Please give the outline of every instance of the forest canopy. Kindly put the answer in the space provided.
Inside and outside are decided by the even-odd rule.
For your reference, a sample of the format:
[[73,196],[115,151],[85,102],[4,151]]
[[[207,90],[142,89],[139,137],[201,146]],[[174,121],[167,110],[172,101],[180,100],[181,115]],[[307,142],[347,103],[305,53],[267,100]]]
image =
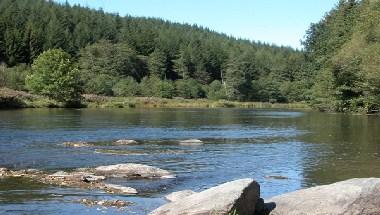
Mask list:
[[317,23],[311,24],[302,43],[304,48],[300,50],[235,38],[199,26],[175,23],[154,18],[124,17],[76,5],[60,4],[52,1],[38,0],[1,0],[0,5],[0,86],[19,90],[30,90],[25,84],[25,79],[34,71],[30,69],[34,61],[44,52],[50,50],[60,50],[65,52],[78,70],[83,93],[111,96],[142,96],[224,99],[242,101],[283,102],[307,102],[321,110],[334,111],[377,111],[380,106],[380,59],[380,0],[340,0],[338,4]]

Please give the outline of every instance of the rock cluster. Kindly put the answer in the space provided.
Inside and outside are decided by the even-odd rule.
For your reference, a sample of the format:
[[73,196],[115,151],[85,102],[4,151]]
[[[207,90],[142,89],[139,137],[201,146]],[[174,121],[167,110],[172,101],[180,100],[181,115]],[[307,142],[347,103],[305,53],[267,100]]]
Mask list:
[[107,178],[117,177],[138,179],[139,178],[172,178],[176,176],[168,171],[146,165],[136,164],[117,164],[119,165],[102,166],[94,168],[81,168],[70,172],[60,171],[51,174],[37,170],[32,169],[24,170],[18,170],[14,171],[6,168],[0,168],[0,177],[23,177],[32,179],[41,183],[61,186],[74,187],[85,189],[100,189],[112,193],[128,195],[134,195],[138,193],[136,189],[129,187],[104,183]]
[[88,206],[95,206],[112,207],[123,208],[132,204],[131,202],[119,200],[102,200],[86,199],[82,199],[78,202]]

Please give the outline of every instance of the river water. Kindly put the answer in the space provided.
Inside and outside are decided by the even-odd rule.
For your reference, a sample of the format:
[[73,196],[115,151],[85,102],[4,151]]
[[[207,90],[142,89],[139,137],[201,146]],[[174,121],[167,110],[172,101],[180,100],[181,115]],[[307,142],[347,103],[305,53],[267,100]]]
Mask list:
[[[357,177],[380,177],[380,118],[376,116],[363,116],[282,110],[214,109],[112,109],[108,110],[94,109],[73,110],[57,109],[28,109],[22,110],[0,111],[0,166],[17,169],[34,168],[50,171],[67,170],[83,167],[91,167],[121,163],[137,163],[151,165],[172,171],[177,175],[177,179],[153,180],[118,180],[111,183],[135,187],[140,193],[136,196],[123,196],[107,194],[101,191],[92,191],[44,185],[21,179],[0,179],[0,214],[145,214],[166,202],[163,195],[176,191],[187,189],[198,191],[232,180],[244,178],[254,178],[261,184],[261,195],[265,198],[307,187],[324,184]],[[82,198],[97,199],[120,199],[134,202],[131,206],[123,210],[88,207],[75,202]],[[85,148],[68,148],[61,144],[66,141],[88,141],[97,143],[95,147]],[[119,139],[135,139],[143,144],[134,146],[110,146],[111,142]],[[204,146],[178,146],[177,141],[196,138],[205,142]],[[282,176],[288,179],[279,180],[267,176]]]

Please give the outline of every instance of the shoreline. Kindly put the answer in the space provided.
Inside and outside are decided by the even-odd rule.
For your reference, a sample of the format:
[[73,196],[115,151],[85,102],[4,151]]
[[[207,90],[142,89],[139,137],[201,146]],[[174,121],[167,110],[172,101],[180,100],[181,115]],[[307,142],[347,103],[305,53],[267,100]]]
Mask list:
[[[93,95],[83,95],[81,106],[77,107],[70,107],[73,108],[98,108],[102,109],[113,108],[211,108],[245,108],[268,109],[292,109],[311,110],[314,109],[306,103],[280,103],[258,102],[244,102],[221,100],[197,99],[191,99],[177,98],[169,99],[153,97],[112,97]],[[62,103],[40,96],[21,91],[18,91],[6,88],[0,88],[0,109],[14,109],[37,108],[68,108]]]

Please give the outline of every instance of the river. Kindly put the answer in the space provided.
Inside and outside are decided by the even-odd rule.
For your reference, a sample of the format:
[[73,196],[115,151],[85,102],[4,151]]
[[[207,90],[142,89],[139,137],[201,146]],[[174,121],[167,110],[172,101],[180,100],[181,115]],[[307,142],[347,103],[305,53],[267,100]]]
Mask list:
[[[136,188],[140,193],[136,196],[121,196],[108,194],[101,191],[92,191],[44,185],[23,179],[0,179],[0,214],[144,214],[165,203],[163,195],[176,191],[187,189],[198,191],[235,179],[254,178],[260,183],[262,196],[266,198],[302,188],[331,183],[346,179],[360,177],[380,177],[380,118],[376,116],[366,116],[282,110],[219,109],[86,109],[81,110],[59,109],[0,110],[0,166],[15,169],[35,168],[50,171],[67,170],[83,167],[91,167],[121,163],[139,163],[158,167],[175,172],[177,179],[151,180],[117,180],[111,182]],[[131,201],[132,205],[123,211],[96,207],[88,207],[75,202],[82,198],[99,199],[119,199]],[[85,141],[96,142],[97,147],[81,148],[68,148],[61,144],[66,141]],[[112,146],[108,143],[119,139],[133,139],[143,143],[135,146]],[[206,143],[202,146],[178,146],[177,141],[194,138],[200,139]],[[280,176],[288,178],[281,180],[267,176]]]

